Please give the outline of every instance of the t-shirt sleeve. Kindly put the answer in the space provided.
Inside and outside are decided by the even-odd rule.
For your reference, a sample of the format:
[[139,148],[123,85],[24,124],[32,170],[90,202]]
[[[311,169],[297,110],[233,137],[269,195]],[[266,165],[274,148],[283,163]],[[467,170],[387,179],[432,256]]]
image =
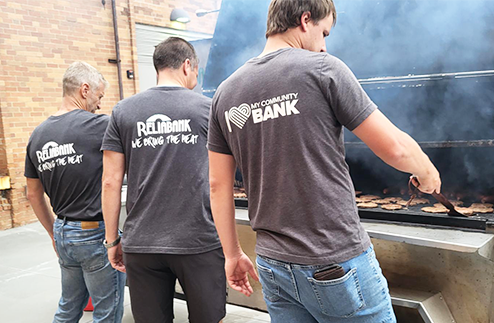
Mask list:
[[117,109],[118,105],[113,109],[110,120],[106,129],[105,135],[104,135],[102,143],[101,150],[106,150],[113,151],[121,153],[124,153],[122,142],[118,125],[118,114]]
[[329,55],[325,55],[322,61],[320,80],[322,88],[329,103],[337,119],[340,123],[351,131],[357,127],[373,112],[378,108],[368,96],[359,83],[357,79],[350,69],[341,60]]
[[29,144],[26,150],[25,165],[25,169],[24,176],[28,178],[39,178],[38,172],[29,155]]
[[206,143],[207,141],[208,133],[209,121],[209,117],[211,109],[211,99],[207,96],[203,104],[203,108],[201,111],[201,131],[204,135],[206,139]]
[[222,131],[218,117],[218,112],[217,114],[218,106],[217,107],[218,101],[217,97],[218,93],[216,93],[213,99],[212,104],[210,111],[208,133],[208,145],[207,143],[208,150],[219,153],[232,155],[231,149],[230,149],[225,137]]

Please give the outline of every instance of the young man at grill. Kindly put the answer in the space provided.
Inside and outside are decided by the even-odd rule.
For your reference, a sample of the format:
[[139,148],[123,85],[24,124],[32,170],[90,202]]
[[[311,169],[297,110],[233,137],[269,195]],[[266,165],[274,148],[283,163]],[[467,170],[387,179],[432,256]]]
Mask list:
[[326,53],[325,40],[335,22],[336,12],[332,0],[273,0],[269,8],[265,48],[259,57],[253,58],[220,85],[214,97],[211,111],[208,145],[210,152],[210,179],[213,216],[223,246],[227,279],[232,288],[250,296],[252,292],[247,273],[256,278],[254,267],[239,245],[235,227],[233,195],[233,178],[236,165],[240,168],[249,200],[250,223],[257,234],[257,266],[268,310],[274,323],[305,322],[395,322],[387,284],[375,256],[369,237],[360,223],[355,202],[355,193],[344,154],[343,127],[347,127],[366,143],[378,157],[397,169],[416,175],[421,183],[420,189],[425,192],[440,191],[440,178],[436,169],[414,140],[394,126],[377,108],[362,89],[354,75],[343,62]]
[[[209,193],[207,143],[208,119],[211,100],[192,91],[197,83],[198,69],[198,60],[193,46],[181,38],[172,37],[157,45],[153,57],[154,65],[158,74],[158,85],[146,91],[120,102],[113,110],[111,120],[102,145],[104,152],[103,198],[103,212],[107,226],[106,239],[114,245],[109,251],[109,258],[114,268],[127,271],[132,310],[136,323],[173,322],[173,299],[177,277],[183,289],[187,301],[190,323],[217,323],[225,316],[226,282],[224,271],[224,257],[211,215]],[[125,222],[122,243],[118,243],[117,227],[120,207],[120,189],[125,171],[128,179],[127,198],[128,215]]]
[[[103,137],[109,121],[109,116],[93,114],[98,109],[108,83],[95,68],[84,62],[75,62],[69,66],[63,77],[63,96],[61,108],[34,130],[28,142],[25,166],[25,175],[27,179],[27,195],[36,215],[50,236],[58,256],[62,275],[62,293],[54,322],[78,322],[90,296],[94,305],[93,318],[94,322],[121,322],[123,314],[123,295],[125,280],[125,274],[119,272],[110,265],[103,242],[105,231],[101,207],[102,154],[100,150]],[[45,199],[44,192],[48,195],[52,208],[58,218],[54,219]]]

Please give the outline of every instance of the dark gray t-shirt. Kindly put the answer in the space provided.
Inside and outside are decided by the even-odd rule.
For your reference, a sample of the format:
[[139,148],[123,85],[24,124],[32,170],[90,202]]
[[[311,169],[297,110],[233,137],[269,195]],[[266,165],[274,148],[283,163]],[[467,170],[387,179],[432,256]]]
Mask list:
[[128,185],[127,190],[127,218],[124,225],[123,246],[124,252],[135,253],[196,254],[218,249],[220,244],[210,211],[207,148],[208,117],[211,100],[190,90],[180,87],[155,87],[119,102],[113,110],[110,123],[103,141],[102,150],[110,150],[125,154]]
[[105,115],[96,115],[83,110],[74,110],[59,116],[51,116],[34,130],[28,142],[25,163],[25,176],[29,178],[39,178],[50,200],[54,212],[58,215],[84,220],[92,219],[97,216],[101,217],[101,193],[102,155],[100,148],[105,131],[109,121],[109,117]]
[[256,253],[279,260],[303,264],[325,264],[345,261],[360,254],[370,246],[370,240],[360,223],[355,202],[354,188],[345,159],[343,125],[352,131],[377,108],[363,90],[354,75],[344,63],[329,54],[289,48],[279,50],[263,57],[250,60],[220,85],[214,97],[211,111],[208,147],[211,151],[233,155],[241,171],[249,200],[249,216],[252,227],[257,233]]

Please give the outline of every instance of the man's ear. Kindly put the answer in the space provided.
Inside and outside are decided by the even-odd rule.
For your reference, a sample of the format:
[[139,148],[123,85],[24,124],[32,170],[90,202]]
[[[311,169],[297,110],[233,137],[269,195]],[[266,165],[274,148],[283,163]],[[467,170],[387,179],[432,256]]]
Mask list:
[[183,64],[182,67],[183,67],[183,71],[185,75],[185,77],[186,75],[187,77],[190,72],[191,68],[191,63],[190,59],[186,59]]
[[311,13],[309,12],[304,12],[301,17],[301,24],[300,26],[304,32],[307,32],[308,28],[308,24],[311,20]]
[[89,84],[85,83],[83,83],[80,89],[81,96],[85,99],[87,99],[88,94],[90,90],[90,88]]

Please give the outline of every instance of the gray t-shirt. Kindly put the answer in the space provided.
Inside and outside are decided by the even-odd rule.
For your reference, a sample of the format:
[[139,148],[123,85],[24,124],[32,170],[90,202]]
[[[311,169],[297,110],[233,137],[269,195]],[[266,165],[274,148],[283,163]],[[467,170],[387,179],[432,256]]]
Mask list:
[[257,233],[256,253],[283,261],[305,264],[325,264],[345,261],[359,255],[369,247],[370,240],[360,223],[355,202],[354,188],[345,159],[343,125],[352,131],[375,110],[376,106],[368,97],[349,68],[338,59],[328,54],[290,48],[278,50],[263,57],[250,60],[220,85],[214,97],[210,117],[208,149],[215,152],[233,155],[242,174],[249,201],[249,214],[251,226]]
[[101,149],[119,152],[125,155],[128,185],[127,190],[127,218],[124,225],[123,242],[123,251],[131,253],[198,254],[219,248],[220,244],[210,211],[207,147],[208,116],[211,100],[190,90],[180,87],[154,87],[120,102],[115,106]]
[[82,220],[90,220],[102,216],[101,205],[102,154],[100,148],[109,119],[108,115],[98,115],[82,110],[77,109],[58,116],[51,116],[37,127],[33,132],[28,142],[25,163],[25,176],[29,178],[38,178],[41,182],[45,191],[50,198],[50,202],[55,214],[59,216],[64,216]]

